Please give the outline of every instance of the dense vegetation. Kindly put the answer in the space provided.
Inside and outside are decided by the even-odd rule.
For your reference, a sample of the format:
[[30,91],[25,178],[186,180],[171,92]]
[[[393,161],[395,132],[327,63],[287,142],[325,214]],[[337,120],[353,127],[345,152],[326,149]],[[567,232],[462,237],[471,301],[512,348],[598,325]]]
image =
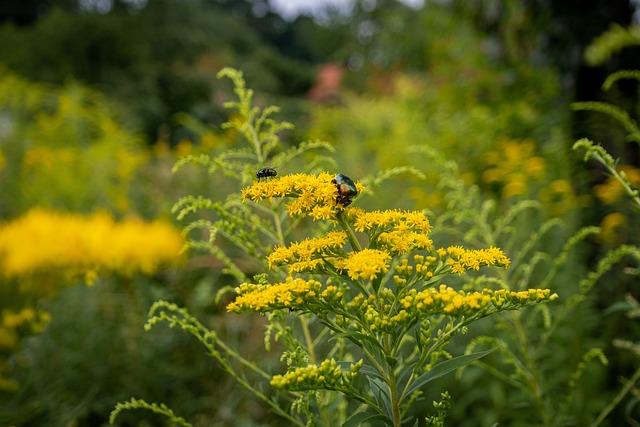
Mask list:
[[[240,204],[240,190],[252,185],[260,167],[277,166],[278,176],[344,172],[364,187],[350,208],[410,210],[426,214],[434,228],[430,237],[442,247],[501,248],[512,263],[504,272],[470,272],[445,283],[469,292],[487,287],[511,289],[548,288],[559,297],[545,305],[490,316],[452,339],[442,359],[499,347],[470,366],[429,383],[407,416],[422,420],[436,412],[431,404],[446,389],[452,398],[446,425],[637,425],[640,421],[636,385],[640,373],[637,317],[640,251],[640,158],[640,33],[628,1],[566,3],[549,1],[428,2],[417,10],[395,0],[355,1],[350,11],[328,10],[321,16],[283,20],[263,0],[54,1],[35,0],[2,6],[0,21],[0,426],[106,425],[115,404],[136,396],[148,402],[163,402],[194,425],[282,425],[282,414],[240,387],[231,373],[247,364],[225,366],[225,359],[212,359],[191,336],[158,326],[146,332],[143,326],[154,301],[165,300],[184,308],[223,342],[273,376],[288,368],[278,358],[287,345],[281,340],[266,351],[264,329],[283,338],[289,320],[226,312],[234,288],[258,274],[270,273],[259,280],[284,280],[285,268],[270,270],[266,258],[275,245],[321,236],[330,229],[306,217],[287,223],[283,205]],[[123,411],[116,420],[122,425],[163,425],[167,417],[141,411]],[[238,81],[215,77],[225,66],[240,70],[254,98],[238,100]],[[252,370],[240,375],[286,407],[289,402]],[[282,125],[264,130],[249,106],[255,106]],[[351,402],[336,401],[342,415]],[[280,229],[286,240],[271,239]],[[182,243],[190,250],[178,255]]]

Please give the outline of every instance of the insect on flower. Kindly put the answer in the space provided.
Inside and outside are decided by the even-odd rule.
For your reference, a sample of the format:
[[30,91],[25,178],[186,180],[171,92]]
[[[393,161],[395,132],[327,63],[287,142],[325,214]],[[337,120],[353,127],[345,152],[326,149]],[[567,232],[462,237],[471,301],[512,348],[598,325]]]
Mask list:
[[336,203],[341,203],[345,207],[351,204],[353,199],[359,194],[354,182],[350,178],[345,175],[339,173],[335,177],[331,182],[335,184],[338,192],[338,196],[336,198]]
[[255,175],[258,179],[260,182],[261,178],[264,178],[273,177],[277,176],[277,172],[274,168],[268,167],[264,167],[266,168],[261,168]]

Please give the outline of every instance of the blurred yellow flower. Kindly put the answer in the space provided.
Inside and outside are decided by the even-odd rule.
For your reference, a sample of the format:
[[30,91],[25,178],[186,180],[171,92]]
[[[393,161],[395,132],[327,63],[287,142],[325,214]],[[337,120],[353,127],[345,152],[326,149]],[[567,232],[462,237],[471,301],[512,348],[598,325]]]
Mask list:
[[486,153],[484,159],[488,167],[482,174],[482,178],[485,182],[490,184],[495,183],[502,185],[502,196],[508,198],[520,195],[526,195],[531,181],[541,181],[544,177],[546,169],[546,164],[544,158],[535,155],[535,145],[533,141],[528,139],[523,141],[511,140],[507,140],[500,143],[497,150]]
[[605,216],[601,222],[601,232],[599,236],[601,240],[606,242],[613,243],[617,243],[621,240],[621,236],[620,232],[622,227],[627,224],[627,218],[622,214],[618,212],[614,212]]
[[183,157],[188,155],[192,153],[193,149],[193,145],[192,142],[186,139],[181,139],[178,143],[176,147],[176,151],[179,157]]
[[11,349],[17,346],[20,340],[20,330],[36,333],[41,331],[50,320],[50,315],[46,312],[29,307],[25,307],[18,311],[14,311],[6,309],[2,310],[0,317],[0,349]]
[[[625,191],[621,183],[614,177],[609,177],[603,184],[595,185],[593,190],[597,198],[606,204],[612,204],[616,202],[625,195]],[[617,168],[618,171],[625,174],[632,186],[636,187],[640,186],[640,169],[627,165],[625,166],[621,166]]]
[[56,271],[71,274],[105,270],[122,274],[131,274],[137,272],[148,274],[153,273],[163,264],[177,261],[184,242],[178,231],[169,224],[163,221],[144,222],[138,219],[130,218],[117,222],[108,213],[98,213],[88,216],[34,209],[22,217],[0,226],[0,264],[1,274],[10,277],[28,276],[34,273]]

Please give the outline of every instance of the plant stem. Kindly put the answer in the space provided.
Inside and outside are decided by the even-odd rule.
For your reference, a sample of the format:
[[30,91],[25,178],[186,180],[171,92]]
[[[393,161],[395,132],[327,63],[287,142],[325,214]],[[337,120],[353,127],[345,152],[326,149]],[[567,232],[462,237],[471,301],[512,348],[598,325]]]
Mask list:
[[589,427],[596,427],[601,424],[606,417],[620,402],[623,398],[631,389],[634,385],[640,378],[640,369],[638,369],[631,378],[624,385],[624,386],[609,405],[602,411],[596,419]]
[[277,238],[280,245],[284,245],[285,244],[284,235],[282,229],[280,217],[277,213],[278,212],[273,212],[273,222],[275,226],[277,235]]
[[596,154],[598,161],[604,165],[607,169],[616,179],[623,187],[625,191],[632,199],[636,206],[636,207],[640,208],[640,196],[638,196],[638,191],[630,187],[628,179],[623,178],[614,166],[609,165],[602,157],[600,154]]
[[304,316],[300,316],[299,318],[307,348],[308,353],[312,364],[318,364],[315,356],[315,351],[314,340],[312,339],[308,325],[308,319]]
[[336,219],[343,230],[347,233],[347,237],[351,246],[354,252],[358,252],[362,250],[362,249],[357,239],[353,230],[349,224],[344,217],[344,210],[338,209],[336,212]]
[[400,407],[398,395],[397,385],[395,373],[393,368],[389,368],[389,384],[391,396],[391,402],[393,418],[394,427],[401,427],[401,420]]

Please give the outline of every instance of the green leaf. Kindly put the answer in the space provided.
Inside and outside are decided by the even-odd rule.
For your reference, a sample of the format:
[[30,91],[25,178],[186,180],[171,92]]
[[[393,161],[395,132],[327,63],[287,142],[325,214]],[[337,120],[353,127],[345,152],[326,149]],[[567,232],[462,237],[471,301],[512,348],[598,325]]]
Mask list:
[[409,377],[408,375],[410,374],[416,364],[416,362],[412,362],[412,363],[405,365],[400,371],[397,375],[397,382],[400,386],[406,380],[408,381]]
[[[390,394],[388,385],[382,381],[379,380],[375,378],[368,378],[369,381],[371,385],[376,387],[379,391],[383,393],[386,400],[390,400]],[[372,386],[372,390],[373,392],[373,388]]]
[[372,376],[377,378],[381,380],[384,380],[384,376],[379,373],[376,369],[369,365],[365,364],[364,363],[359,372],[364,375],[368,377],[368,376]]
[[386,360],[390,367],[393,368],[398,364],[398,359],[395,357],[390,356],[386,356]]
[[496,350],[499,347],[495,347],[486,351],[473,353],[461,356],[448,360],[437,365],[429,371],[417,378],[407,391],[407,395],[409,395],[427,383],[433,380],[441,377],[453,371],[485,356]]
[[372,394],[373,394],[377,404],[383,407],[387,414],[392,415],[391,404],[391,396],[390,392],[389,387],[386,383],[375,378],[367,377],[370,384]]
[[393,425],[393,421],[388,417],[384,415],[365,411],[366,412],[359,412],[350,417],[341,427],[357,427],[368,421],[377,420],[383,421],[386,425]]

